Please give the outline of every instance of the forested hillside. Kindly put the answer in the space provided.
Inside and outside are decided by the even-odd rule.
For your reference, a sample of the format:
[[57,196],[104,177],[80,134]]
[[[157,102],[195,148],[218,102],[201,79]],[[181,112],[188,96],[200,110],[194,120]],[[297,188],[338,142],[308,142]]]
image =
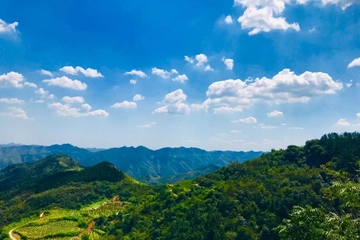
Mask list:
[[[358,175],[360,155],[360,133],[351,133],[337,134],[333,133],[318,139],[307,141],[304,146],[290,146],[282,150],[274,150],[256,159],[243,163],[234,162],[208,175],[177,183],[151,187],[131,179],[117,170],[109,163],[100,164],[91,168],[61,170],[57,178],[47,176],[48,182],[55,183],[31,187],[26,184],[26,189],[16,186],[0,193],[1,226],[8,224],[26,216],[30,216],[55,206],[67,209],[78,209],[89,203],[118,195],[125,204],[123,208],[115,213],[94,218],[95,230],[102,233],[100,239],[305,239],[358,239],[360,228],[358,220],[360,206],[357,199],[360,195],[360,187],[358,183]],[[96,174],[110,172],[114,174]],[[7,181],[3,179],[2,185]]]
[[125,147],[94,151],[76,147],[69,144],[62,145],[42,146],[0,146],[0,169],[15,163],[34,162],[53,154],[64,154],[74,159],[84,166],[91,166],[103,161],[107,161],[113,164],[124,172],[135,178],[140,179],[167,177],[207,167],[213,165],[220,167],[224,166],[233,161],[243,162],[260,156],[262,152],[209,151],[211,152],[196,148],[164,148],[157,150],[153,150],[143,147]]

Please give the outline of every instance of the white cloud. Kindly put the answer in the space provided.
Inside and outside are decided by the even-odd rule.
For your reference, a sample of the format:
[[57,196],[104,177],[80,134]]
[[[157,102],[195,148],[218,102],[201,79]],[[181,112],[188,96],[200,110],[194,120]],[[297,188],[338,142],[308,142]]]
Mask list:
[[305,128],[299,127],[291,127],[288,129],[293,130],[302,130]]
[[357,113],[356,116],[360,118],[360,113]]
[[334,94],[343,88],[343,84],[340,82],[335,82],[328,74],[320,72],[305,72],[300,75],[296,75],[288,69],[284,69],[272,78],[270,79],[265,77],[261,78],[257,78],[253,81],[243,81],[239,79],[235,80],[231,79],[215,82],[210,85],[206,93],[208,97],[204,104],[218,108],[219,107],[228,107],[247,108],[258,102],[264,102],[272,104],[293,103],[306,103],[313,97],[323,95]]
[[21,119],[27,120],[31,119],[27,116],[26,111],[20,108],[14,107],[9,107],[9,112],[3,113],[3,115],[15,118],[19,118]]
[[12,72],[8,72],[10,73],[0,75],[0,87],[9,87],[22,88],[23,86],[22,81],[23,83],[24,78],[22,74],[16,72],[10,71]]
[[350,68],[358,66],[360,66],[360,58],[357,58],[355,59],[351,62],[349,63],[347,67]]
[[278,127],[274,126],[268,125],[262,123],[258,125],[260,126],[259,127],[263,129],[275,129]]
[[186,101],[187,96],[186,95],[183,91],[182,89],[178,89],[174,91],[165,95],[163,102],[167,105],[158,108],[152,113],[155,114],[167,114],[184,115],[188,115],[190,112],[190,108],[187,104],[182,102]]
[[170,103],[181,102],[186,101],[187,95],[184,93],[182,89],[178,89],[170,93],[166,94],[166,96],[164,98],[164,102],[166,103]]
[[205,66],[204,70],[207,71],[213,71],[214,70],[209,64]]
[[204,66],[204,64],[208,62],[208,59],[206,55],[202,53],[197,55],[196,54],[195,58],[197,61],[196,66]]
[[143,71],[137,70],[132,70],[128,72],[125,72],[124,76],[125,75],[135,75],[139,77],[143,78],[147,76]]
[[48,97],[48,99],[54,99],[55,97],[55,95],[54,94],[50,94]]
[[271,117],[279,117],[284,116],[283,112],[276,110],[273,111],[266,114],[268,115],[266,116]]
[[179,102],[173,104],[169,104],[165,106],[157,108],[153,113],[154,114],[166,114],[183,115],[188,115],[190,112],[190,108],[187,104]]
[[187,56],[184,56],[185,61],[190,63],[193,64],[194,63],[194,59]]
[[223,106],[221,107],[217,107],[213,109],[213,112],[216,114],[222,114],[233,113],[242,112],[243,110],[243,108],[238,106],[236,107]]
[[48,83],[49,86],[58,86],[63,88],[67,88],[75,90],[86,90],[87,88],[87,84],[85,83],[83,83],[78,80],[73,80],[65,76],[60,77],[56,78],[55,78],[43,80],[43,82]]
[[85,103],[81,105],[81,109],[82,107],[86,112],[87,110],[87,112],[91,110],[92,108],[89,104]]
[[35,103],[44,103],[44,100],[36,100]]
[[187,78],[186,74],[181,74],[183,75],[179,75],[172,79],[174,81],[178,81],[182,83],[188,80],[188,76]]
[[35,90],[35,93],[39,94],[43,96],[48,95],[46,94],[50,93],[42,88],[37,89],[39,90]]
[[243,131],[239,130],[230,130],[230,133],[241,133]]
[[196,60],[195,68],[196,67],[202,69],[205,71],[211,71],[215,70],[208,64],[208,58],[205,54],[201,53],[195,56],[195,59],[187,56],[183,57],[186,59],[184,60],[190,63],[190,64],[194,64]]
[[103,77],[103,75],[95,69],[89,68],[85,69],[79,66],[75,67],[75,68],[71,66],[65,66],[59,69],[59,70],[67,74],[73,75],[77,75],[80,71],[84,76],[89,77],[95,78],[99,77]]
[[245,7],[246,9],[243,14],[243,15],[238,18],[238,21],[241,25],[242,29],[250,29],[249,35],[253,35],[262,32],[268,32],[272,30],[284,30],[293,29],[299,32],[300,28],[299,23],[293,23],[289,24],[283,16],[283,13],[285,9],[285,3],[290,2],[287,0],[235,0],[235,6],[239,5]]
[[15,22],[10,24],[5,22],[4,20],[0,19],[0,34],[17,34],[17,32],[16,27],[18,26],[18,22]]
[[96,116],[103,117],[107,117],[110,115],[104,110],[100,109],[92,111],[88,111],[91,109],[87,108],[84,108],[83,106],[83,112],[81,109],[72,107],[68,105],[57,102],[58,103],[53,103],[48,105],[48,107],[55,110],[57,114],[58,115],[64,117],[74,117],[76,118],[81,117]]
[[232,70],[234,66],[234,60],[232,59],[227,59],[224,57],[223,56],[222,60],[226,66],[226,67],[228,70]]
[[339,126],[348,127],[351,125],[346,119],[342,118],[341,117],[335,125]]
[[25,82],[24,85],[29,87],[36,88],[37,88],[37,85],[34,83],[29,82]]
[[145,97],[140,94],[136,94],[133,98],[133,101],[139,101],[145,99]]
[[52,72],[51,72],[47,70],[42,70],[44,69],[40,70],[40,72],[42,75],[46,75],[52,77],[53,76]]
[[72,97],[66,96],[65,95],[62,99],[62,101],[69,104],[78,103],[84,103],[85,101],[83,97],[79,96]]
[[129,82],[134,85],[138,82],[137,81],[136,79],[131,79]]
[[232,24],[233,22],[233,20],[231,16],[229,15],[225,17],[224,22],[227,24]]
[[150,128],[156,124],[156,122],[152,122],[147,124],[142,125],[138,125],[137,127],[142,128]]
[[169,72],[165,70],[156,68],[155,66],[153,69],[152,67],[152,74],[156,75],[164,79],[168,79],[172,73],[173,72]]
[[236,120],[238,121],[236,122],[240,122],[249,124],[253,124],[257,123],[257,119],[254,117],[251,116],[243,119]]
[[122,101],[124,102],[119,102],[112,105],[111,108],[115,108],[130,109],[135,109],[137,108],[137,104],[136,102]]
[[24,104],[25,101],[23,100],[17,99],[19,98],[0,98],[0,102],[2,103],[13,104]]
[[344,10],[348,7],[352,5],[352,4],[359,3],[359,1],[357,0],[321,0],[322,4],[324,5],[331,4],[338,5]]
[[191,104],[190,107],[192,111],[207,111],[208,109],[208,105],[204,104]]

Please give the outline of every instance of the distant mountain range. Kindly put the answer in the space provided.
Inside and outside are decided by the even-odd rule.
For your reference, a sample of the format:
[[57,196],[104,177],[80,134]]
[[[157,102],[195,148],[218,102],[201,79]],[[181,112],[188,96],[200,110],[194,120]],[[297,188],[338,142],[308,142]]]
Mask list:
[[137,179],[165,177],[172,176],[207,167],[211,165],[218,167],[224,166],[231,162],[243,162],[260,156],[264,153],[251,151],[247,152],[223,151],[207,151],[196,148],[187,148],[183,147],[177,148],[164,148],[157,150],[152,150],[145,147],[125,147],[105,149],[89,149],[81,148],[68,144],[46,146],[28,145],[15,145],[0,145],[0,170],[15,163],[34,162],[53,154],[64,154],[74,159],[84,166],[92,166],[103,161],[107,161],[113,164],[119,169]]

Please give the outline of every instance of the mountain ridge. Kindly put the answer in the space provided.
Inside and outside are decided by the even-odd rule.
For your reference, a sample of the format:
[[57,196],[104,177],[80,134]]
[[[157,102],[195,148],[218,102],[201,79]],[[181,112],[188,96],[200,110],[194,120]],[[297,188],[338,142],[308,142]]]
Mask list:
[[161,177],[170,176],[183,173],[212,165],[220,167],[224,166],[233,161],[243,162],[260,156],[264,152],[259,152],[251,151],[247,152],[241,151],[208,151],[197,148],[187,148],[183,147],[175,148],[167,147],[156,150],[152,150],[143,146],[133,147],[122,147],[93,151],[68,144],[56,144],[51,146],[29,145],[0,147],[0,169],[15,163],[30,162],[35,162],[43,158],[53,154],[64,154],[74,159],[84,166],[91,166],[103,161],[107,161],[113,164],[118,168],[136,179],[149,175],[153,177]]

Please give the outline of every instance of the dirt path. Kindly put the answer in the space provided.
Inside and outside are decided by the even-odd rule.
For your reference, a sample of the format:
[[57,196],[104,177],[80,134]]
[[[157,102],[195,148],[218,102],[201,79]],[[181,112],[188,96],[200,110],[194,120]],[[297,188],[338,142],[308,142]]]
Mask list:
[[10,238],[13,240],[19,240],[17,238],[13,236],[13,232],[15,229],[15,228],[11,230],[10,230],[8,234],[9,234]]

